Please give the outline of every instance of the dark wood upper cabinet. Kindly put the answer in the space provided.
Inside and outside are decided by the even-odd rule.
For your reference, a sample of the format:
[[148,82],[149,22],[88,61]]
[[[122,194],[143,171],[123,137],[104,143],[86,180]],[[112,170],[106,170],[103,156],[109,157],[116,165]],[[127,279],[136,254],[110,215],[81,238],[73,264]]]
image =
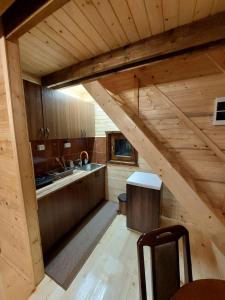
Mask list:
[[42,101],[42,95],[41,86],[37,84],[32,83],[28,81],[24,81],[24,88],[25,98],[27,117],[29,135],[29,139],[32,140],[44,139],[44,122],[43,118]]
[[52,89],[43,88],[42,93],[43,111],[46,135],[46,138],[53,139],[61,139],[65,138],[66,139],[70,137],[70,133],[69,129],[70,125],[69,112],[69,101],[71,97],[67,95]]
[[94,104],[77,100],[76,98],[53,89],[44,88],[39,85],[26,81],[24,81],[24,89],[27,113],[28,127],[30,140],[51,139],[60,139],[77,138],[86,136],[89,137],[94,136],[95,132],[95,115]]

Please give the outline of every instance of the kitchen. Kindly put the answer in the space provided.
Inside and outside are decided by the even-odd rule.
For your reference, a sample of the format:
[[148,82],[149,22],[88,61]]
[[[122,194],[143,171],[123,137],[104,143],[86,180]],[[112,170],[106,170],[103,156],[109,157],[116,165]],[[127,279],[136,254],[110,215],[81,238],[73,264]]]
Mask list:
[[[201,289],[201,282],[211,284],[216,280],[223,285],[225,253],[224,233],[225,161],[224,126],[225,122],[224,53],[225,7],[223,1],[199,0],[190,1],[82,0],[2,0],[0,6],[0,192],[0,298],[6,300],[45,299],[139,299],[139,290],[145,300],[145,280],[152,292],[166,293],[166,299],[181,294],[197,283],[202,297],[208,288]],[[154,271],[165,281],[158,286],[150,279],[143,278],[143,247],[157,248],[160,263],[152,250],[151,255],[144,258],[152,260],[150,274],[154,282]],[[178,254],[177,244],[167,245],[161,253],[161,243],[167,244],[180,237],[186,241]],[[183,273],[177,267],[180,262],[184,262]],[[148,233],[139,237],[144,231]]]
[[[126,193],[127,178],[136,171],[151,171],[144,160],[140,157],[132,146],[126,140],[128,148],[127,153],[109,157],[109,153],[113,145],[109,144],[109,140],[113,138],[114,143],[123,141],[124,137],[115,125],[87,92],[82,85],[56,90],[44,88],[34,83],[24,80],[24,88],[29,136],[32,150],[38,208],[38,213],[43,253],[46,273],[63,287],[67,289],[82,266],[116,216],[118,209],[118,198],[121,193]],[[157,199],[158,206],[155,210],[156,220],[154,225],[147,223],[147,229],[156,228],[159,224],[159,207],[160,199]],[[88,234],[89,238],[81,241],[80,237]],[[130,146],[134,157],[129,157]],[[123,161],[124,157],[128,158],[128,162]],[[129,219],[136,219],[136,214]],[[147,204],[147,212],[151,211]],[[76,258],[74,261],[74,253],[76,253]],[[82,243],[83,247],[79,247]]]

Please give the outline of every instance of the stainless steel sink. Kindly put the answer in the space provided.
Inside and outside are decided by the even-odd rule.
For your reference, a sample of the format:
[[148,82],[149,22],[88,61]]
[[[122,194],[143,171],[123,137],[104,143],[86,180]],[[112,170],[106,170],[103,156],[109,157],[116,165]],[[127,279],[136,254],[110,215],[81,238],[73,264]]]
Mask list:
[[92,171],[96,169],[97,169],[103,165],[95,163],[94,163],[90,163],[79,167],[77,167],[77,169],[87,171]]
[[48,172],[48,174],[54,176],[54,180],[57,180],[73,174],[73,170],[71,169],[66,169],[68,170],[59,169],[61,170],[56,170]]

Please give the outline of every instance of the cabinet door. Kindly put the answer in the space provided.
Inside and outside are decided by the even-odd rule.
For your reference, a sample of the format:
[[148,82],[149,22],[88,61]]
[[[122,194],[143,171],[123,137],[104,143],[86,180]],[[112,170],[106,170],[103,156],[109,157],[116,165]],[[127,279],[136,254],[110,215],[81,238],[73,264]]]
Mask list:
[[95,135],[95,106],[93,103],[89,103],[84,101],[79,101],[78,104],[78,125],[81,138],[82,137],[94,137]]
[[50,139],[67,139],[69,136],[69,103],[67,95],[52,89],[43,88],[42,92],[44,119],[45,126],[46,130],[46,137]]
[[91,137],[95,136],[95,107],[93,103],[90,103],[72,98],[67,100],[70,102],[69,117],[70,138],[83,137]]
[[44,125],[43,120],[42,101],[41,90],[41,86],[30,82],[29,81],[25,81],[23,82],[24,86],[24,89],[26,108],[27,119],[29,135],[29,139],[32,140],[36,140],[43,139],[44,137]]
[[91,175],[92,181],[91,186],[92,184],[93,189],[92,196],[93,207],[100,203],[101,201],[105,200],[105,169],[101,169],[95,172]]

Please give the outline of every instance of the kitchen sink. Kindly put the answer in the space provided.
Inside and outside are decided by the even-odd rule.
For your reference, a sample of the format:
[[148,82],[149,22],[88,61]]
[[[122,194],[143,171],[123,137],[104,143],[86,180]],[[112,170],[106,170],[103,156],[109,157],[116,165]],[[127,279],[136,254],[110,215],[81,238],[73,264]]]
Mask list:
[[90,163],[79,167],[77,167],[77,169],[87,171],[92,171],[96,169],[97,169],[103,165],[95,163],[94,163]]
[[48,174],[53,176],[54,178],[54,180],[60,179],[73,174],[73,170],[72,169],[68,169],[64,170],[65,169],[61,169],[57,170],[48,172]]

